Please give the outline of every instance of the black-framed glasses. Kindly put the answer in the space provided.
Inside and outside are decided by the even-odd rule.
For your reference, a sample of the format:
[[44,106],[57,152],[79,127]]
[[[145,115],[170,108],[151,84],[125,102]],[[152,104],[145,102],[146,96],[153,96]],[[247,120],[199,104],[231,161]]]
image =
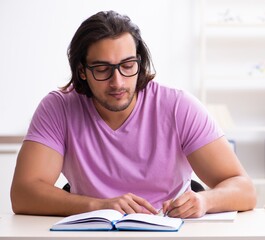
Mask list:
[[123,76],[127,77],[131,77],[134,76],[139,73],[141,60],[139,59],[134,59],[132,60],[124,61],[118,64],[100,64],[91,66],[87,65],[86,66],[87,69],[91,71],[93,76],[95,80],[100,81],[104,81],[109,79],[113,76],[115,69],[118,69],[119,73]]

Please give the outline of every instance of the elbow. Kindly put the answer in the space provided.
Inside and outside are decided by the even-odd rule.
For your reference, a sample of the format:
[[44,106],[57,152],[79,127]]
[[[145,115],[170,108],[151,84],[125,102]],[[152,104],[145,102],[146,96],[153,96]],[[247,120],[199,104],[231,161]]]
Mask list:
[[17,201],[13,199],[11,199],[11,203],[12,211],[16,214],[26,214],[26,213],[18,202],[19,201]]
[[14,204],[13,200],[11,206],[12,204],[12,211],[16,214],[23,214],[23,211],[21,211],[18,205]]
[[13,186],[11,187],[10,196],[12,211],[16,214],[20,214],[21,212],[19,205],[19,196],[18,198],[17,193]]
[[245,189],[245,200],[246,198],[244,206],[242,210],[244,211],[251,210],[255,208],[257,204],[257,194],[256,189],[252,181],[250,179],[249,184],[249,185],[247,189]]
[[249,210],[251,210],[255,208],[257,204],[257,200],[258,198],[255,186],[253,184],[252,190],[252,194],[250,194],[250,195],[249,199],[250,198],[249,203],[250,207],[249,205]]
[[249,196],[251,195],[247,196],[246,205],[245,203],[242,209],[242,211],[245,211],[252,210],[256,207],[257,201],[257,196],[255,195]]
[[24,204],[25,200],[24,202],[23,194],[21,194],[22,190],[16,187],[17,186],[12,185],[10,192],[10,196],[11,202],[12,211],[16,214],[27,214],[26,209],[26,205],[28,204]]

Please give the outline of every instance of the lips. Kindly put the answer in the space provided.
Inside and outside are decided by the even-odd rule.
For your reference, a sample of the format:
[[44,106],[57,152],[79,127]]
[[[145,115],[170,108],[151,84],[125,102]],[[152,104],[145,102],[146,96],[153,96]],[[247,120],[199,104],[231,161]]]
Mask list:
[[121,91],[117,92],[110,92],[109,95],[117,99],[119,99],[123,97],[125,95],[126,91]]

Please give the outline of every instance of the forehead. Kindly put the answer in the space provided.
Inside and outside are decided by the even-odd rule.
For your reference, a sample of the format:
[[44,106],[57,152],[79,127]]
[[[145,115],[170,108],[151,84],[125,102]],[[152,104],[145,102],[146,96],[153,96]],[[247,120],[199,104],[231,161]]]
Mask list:
[[136,45],[134,40],[131,34],[127,33],[126,33],[114,38],[105,38],[98,41],[93,44],[88,48],[87,53],[87,61],[88,63],[92,61],[104,61],[112,63],[115,63],[120,61],[129,57],[135,56],[136,58]]

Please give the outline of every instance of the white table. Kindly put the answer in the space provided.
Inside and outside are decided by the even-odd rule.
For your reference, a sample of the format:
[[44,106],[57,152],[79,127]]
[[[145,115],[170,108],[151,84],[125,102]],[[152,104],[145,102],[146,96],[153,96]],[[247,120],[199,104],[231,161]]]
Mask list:
[[103,232],[53,232],[49,231],[50,226],[62,218],[58,217],[31,216],[8,214],[0,214],[0,238],[8,238],[8,240],[12,240],[24,238],[27,239],[57,239],[55,240],[64,239],[82,239],[105,240],[109,240],[126,239],[130,240],[134,239],[138,239],[152,240],[157,239],[161,240],[166,239],[194,239],[198,240],[207,239],[207,240],[216,239],[220,240],[225,239],[238,240],[244,238],[248,240],[261,239],[265,239],[265,209],[254,209],[256,210],[246,212],[238,213],[236,219],[232,222],[188,222],[184,223],[179,232],[109,232],[111,231]]

